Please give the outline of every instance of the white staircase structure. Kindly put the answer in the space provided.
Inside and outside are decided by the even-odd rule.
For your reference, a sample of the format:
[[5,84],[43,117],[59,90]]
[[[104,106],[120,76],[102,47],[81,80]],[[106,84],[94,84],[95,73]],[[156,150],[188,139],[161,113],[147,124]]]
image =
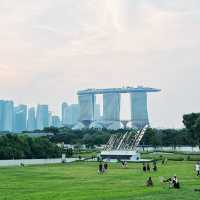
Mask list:
[[103,151],[101,153],[101,157],[104,159],[115,159],[119,160],[136,161],[140,159],[140,155],[137,151],[137,148],[145,133],[148,127],[148,125],[145,126],[145,127],[137,131],[136,135],[133,131],[127,132],[125,134],[121,134],[111,135],[111,136]]

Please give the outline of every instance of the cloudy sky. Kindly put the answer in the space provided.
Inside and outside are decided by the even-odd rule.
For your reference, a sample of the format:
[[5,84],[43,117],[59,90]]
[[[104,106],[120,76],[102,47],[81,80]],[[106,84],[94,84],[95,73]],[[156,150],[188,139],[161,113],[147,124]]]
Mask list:
[[[200,79],[200,0],[169,0],[165,1],[157,0],[58,0],[0,0],[0,99],[13,99],[17,104],[22,103],[33,105],[40,103],[47,103],[54,112],[58,114],[61,102],[65,101],[69,103],[77,102],[76,93],[78,89],[90,88],[94,87],[99,88],[143,85],[162,89],[161,93],[149,95],[149,110],[152,126],[161,127],[182,127],[181,120],[184,113],[200,111],[200,93],[199,89]],[[130,116],[127,102],[123,106],[122,119]],[[127,101],[128,97],[123,98]]]

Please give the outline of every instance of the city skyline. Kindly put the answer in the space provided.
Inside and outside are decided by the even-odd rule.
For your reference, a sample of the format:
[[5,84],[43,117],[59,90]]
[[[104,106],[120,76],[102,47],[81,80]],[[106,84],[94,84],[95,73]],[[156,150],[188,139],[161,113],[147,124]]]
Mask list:
[[[24,131],[28,131],[43,130],[44,128],[51,127],[55,127],[59,128],[66,125],[69,125],[69,123],[63,124],[62,123],[63,116],[58,116],[54,114],[49,110],[49,106],[45,104],[37,104],[37,106],[33,107],[24,104],[16,105],[13,100],[1,100],[0,98],[0,132],[7,132],[20,133]],[[76,114],[77,110],[72,110],[71,112],[67,112],[70,110],[64,110],[66,116],[68,117],[67,120],[70,118],[70,122],[72,122],[72,126],[73,125],[78,122],[79,113],[77,113]],[[78,105],[73,104],[68,106],[69,108],[74,107],[74,106],[79,107]],[[77,118],[74,118],[75,113]],[[61,109],[62,111],[62,106]],[[68,116],[71,115],[73,116]]]
[[[17,105],[12,101],[0,100],[0,131],[20,132],[25,131],[43,130],[44,128],[53,126],[58,128],[61,127],[66,126],[73,129],[78,129],[82,127],[88,128],[105,127],[109,129],[118,129],[127,127],[125,124],[129,123],[128,127],[142,128],[149,123],[148,106],[147,93],[162,91],[159,89],[141,86],[133,87],[128,86],[128,87],[117,88],[91,89],[80,90],[77,92],[78,104],[69,104],[65,102],[62,103],[60,108],[61,112],[60,116],[56,115],[49,109],[49,105],[45,104],[39,104],[35,107],[28,106],[23,104]],[[128,119],[121,118],[121,107],[122,103],[121,98],[125,92],[129,95],[130,111],[131,117]],[[98,95],[102,95],[103,105],[97,104],[96,99]]]
[[[55,115],[60,115],[60,104],[65,101],[70,104],[78,102],[75,94],[77,90],[91,87],[99,88],[145,85],[162,88],[162,93],[156,97],[150,95],[150,105],[149,113],[152,126],[169,128],[182,127],[182,114],[200,111],[200,95],[195,87],[199,85],[200,62],[199,57],[200,41],[199,37],[200,31],[199,25],[200,17],[200,0],[179,0],[169,1],[147,0],[90,0],[86,1],[60,0],[55,1],[43,0],[27,1],[23,0],[19,3],[15,0],[11,2],[2,0],[0,8],[1,17],[0,22],[1,28],[0,39],[1,43],[0,50],[0,99],[12,99],[18,104],[27,104],[31,106],[44,103],[49,105]],[[128,110],[129,105],[124,105],[123,119],[131,116]],[[97,100],[98,104],[102,102],[101,98]]]

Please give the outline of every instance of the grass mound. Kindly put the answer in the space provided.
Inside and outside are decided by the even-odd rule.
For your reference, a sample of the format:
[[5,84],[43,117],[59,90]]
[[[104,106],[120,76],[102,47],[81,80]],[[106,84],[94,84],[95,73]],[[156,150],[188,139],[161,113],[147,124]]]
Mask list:
[[[6,168],[0,168],[0,200],[82,200],[160,200],[158,199],[167,200],[181,200],[179,199],[190,200],[199,199],[200,192],[194,192],[195,189],[200,189],[200,178],[195,176],[194,167],[194,162],[182,161],[169,161],[167,165],[165,166],[158,165],[158,172],[143,173],[141,169],[141,164],[129,164],[128,169],[122,169],[120,164],[110,164],[108,173],[101,175],[97,174],[98,163],[80,162],[68,164],[37,166],[14,167]],[[167,184],[160,184],[160,176],[168,178],[174,175],[175,173],[180,181],[181,186],[181,190],[169,189]],[[151,188],[145,187],[145,181],[151,175],[155,186]]]

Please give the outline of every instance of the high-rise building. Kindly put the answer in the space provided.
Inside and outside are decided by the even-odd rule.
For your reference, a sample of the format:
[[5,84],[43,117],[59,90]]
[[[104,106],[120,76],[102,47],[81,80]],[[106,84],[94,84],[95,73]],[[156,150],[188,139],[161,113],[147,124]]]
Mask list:
[[27,106],[25,105],[20,105],[14,108],[14,132],[21,132],[26,130],[27,128]]
[[32,131],[36,129],[36,117],[35,108],[33,107],[31,108],[29,108],[28,113],[27,127],[28,131]]
[[41,130],[45,128],[45,127],[49,127],[49,116],[48,105],[40,105],[40,103],[37,107],[37,118],[36,116],[37,129]]
[[79,99],[77,100],[79,100],[80,112],[80,116],[79,120],[82,121],[93,121],[94,119],[94,112],[96,101],[96,96],[92,94],[85,94],[83,95],[79,95]]
[[148,115],[147,104],[147,93],[145,92],[135,92],[130,94],[131,102],[131,119],[133,127],[142,128],[146,125],[150,124],[149,123]]
[[1,100],[0,100],[0,131],[3,131],[4,127],[4,113],[5,105],[5,101]]
[[67,123],[67,114],[68,104],[64,102],[63,104],[62,102],[62,125],[66,125]]
[[107,121],[119,121],[120,119],[120,94],[116,93],[105,93],[107,94],[103,94],[103,119]]
[[3,131],[7,131],[11,132],[13,131],[14,119],[14,105],[13,101],[5,101],[4,108],[4,112],[3,116],[4,120],[3,127]]
[[160,89],[153,88],[147,87],[140,86],[136,87],[131,87],[113,88],[97,89],[93,88],[79,91],[77,93],[79,101],[80,107],[80,120],[82,123],[87,121],[87,124],[94,120],[94,116],[95,104],[96,95],[103,95],[103,115],[102,119],[100,123],[95,122],[91,127],[99,126],[103,124],[104,127],[112,129],[121,128],[121,123],[125,125],[127,120],[120,119],[120,98],[121,94],[128,93],[131,97],[131,117],[130,121],[132,122],[133,127],[139,128],[143,128],[144,126],[149,124],[148,114],[147,107],[147,93],[156,92],[160,92]]
[[68,126],[72,126],[76,124],[77,122],[78,124],[80,113],[80,108],[78,104],[73,104],[69,106],[68,106],[66,114],[66,119],[67,123],[66,125]]
[[95,122],[96,120],[100,120],[101,116],[100,111],[100,104],[96,104],[95,106],[94,113],[94,118]]
[[56,115],[52,116],[52,126],[58,128],[62,127],[61,126],[61,121],[59,116],[54,116]]
[[48,118],[48,124],[49,122],[48,127],[49,127],[53,126],[52,122],[53,124],[52,119],[52,113],[53,112],[49,111]]

